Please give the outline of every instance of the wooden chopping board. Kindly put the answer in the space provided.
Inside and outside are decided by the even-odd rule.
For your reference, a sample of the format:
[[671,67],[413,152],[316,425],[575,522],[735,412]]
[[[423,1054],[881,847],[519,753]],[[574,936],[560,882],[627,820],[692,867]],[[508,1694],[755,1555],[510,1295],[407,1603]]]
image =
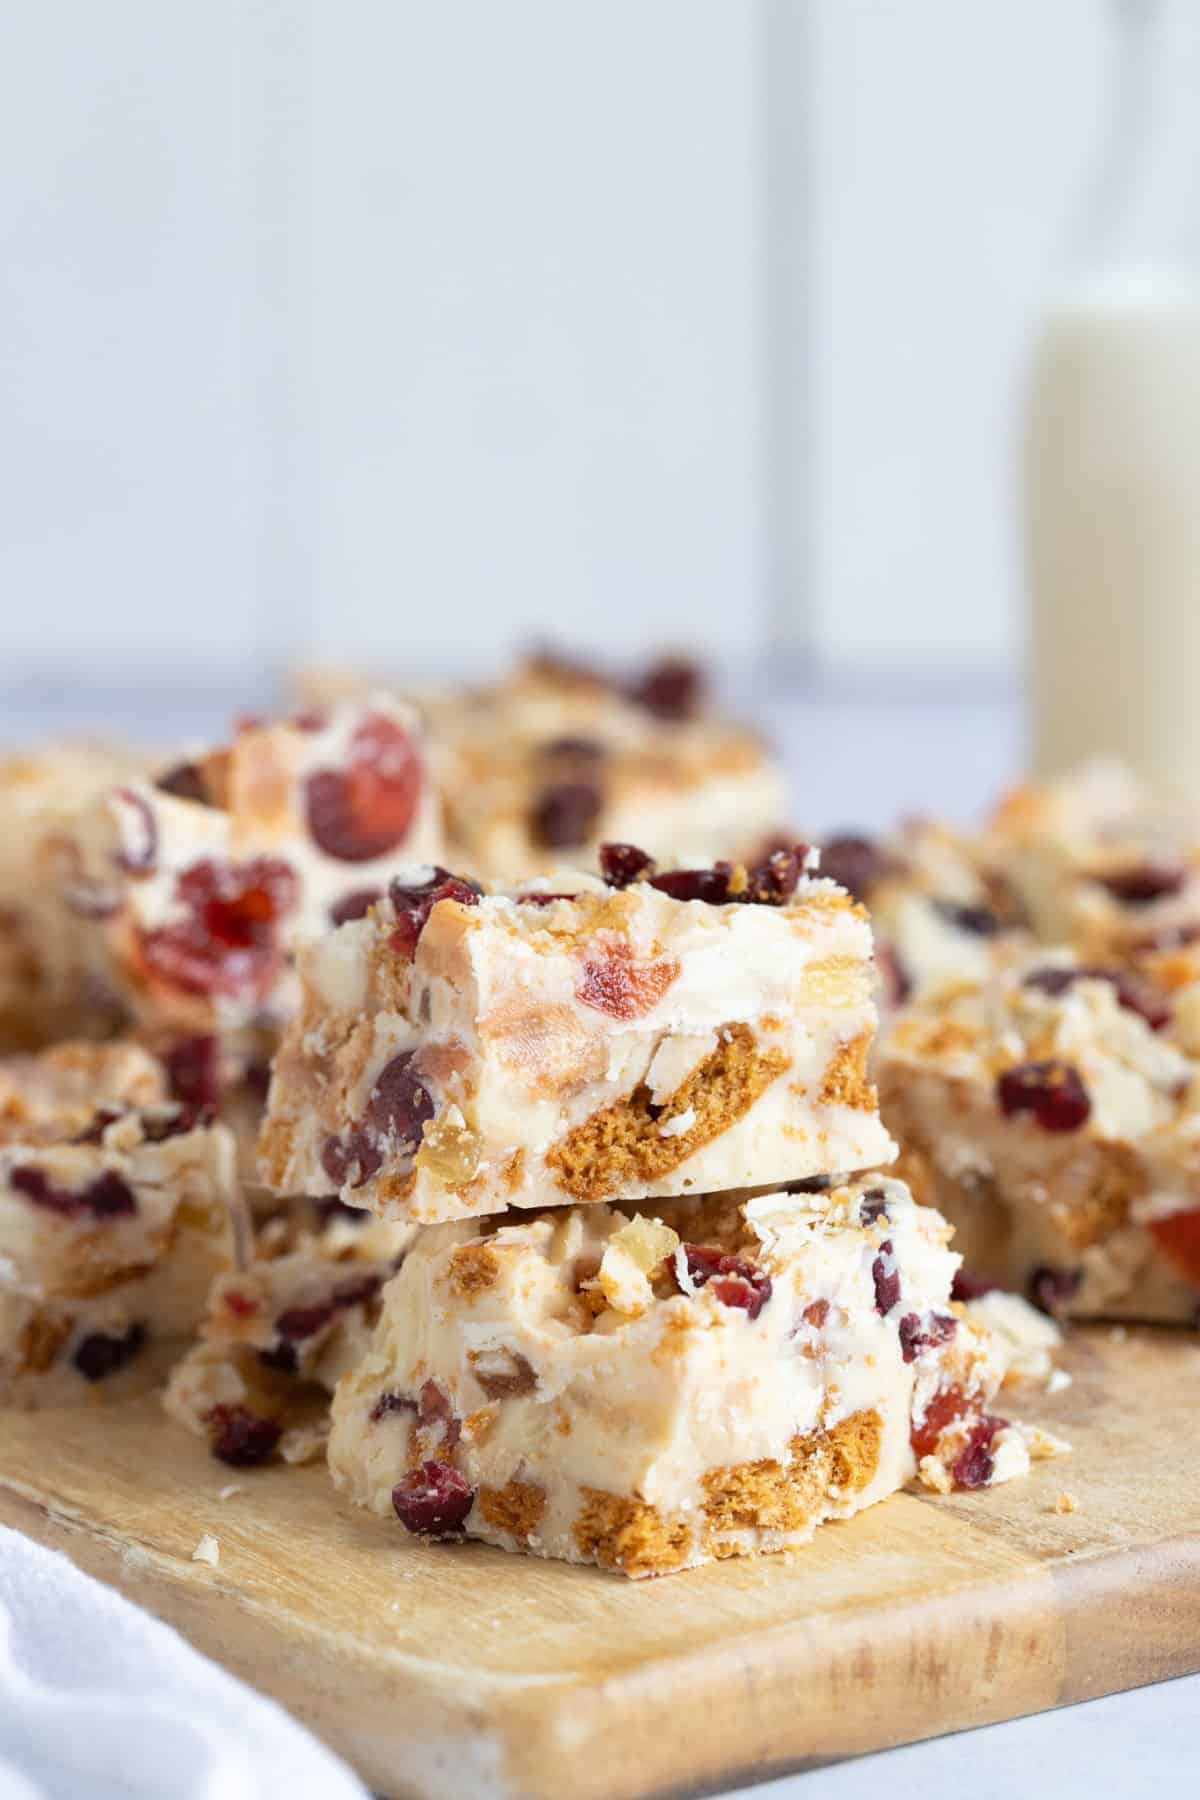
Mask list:
[[[168,1620],[203,1650],[282,1702],[387,1796],[570,1796],[577,1800],[691,1793],[1067,1703],[1200,1669],[1200,1340],[1181,1334],[1096,1329],[1075,1334],[1065,1360],[1075,1383],[1060,1395],[1031,1394],[1020,1409],[1073,1441],[1074,1455],[1035,1466],[1031,1479],[974,1496],[899,1495],[851,1521],[827,1526],[791,1561],[732,1562],[643,1584],[478,1547],[427,1546],[353,1509],[334,1494],[322,1467],[227,1471],[145,1399],[38,1414],[0,1414],[0,1515]],[[221,1543],[217,1570],[190,1560],[203,1532]],[[1063,1489],[1079,1500],[1075,1513],[1054,1511]],[[222,1502],[218,1490],[236,1480],[241,1491]]]

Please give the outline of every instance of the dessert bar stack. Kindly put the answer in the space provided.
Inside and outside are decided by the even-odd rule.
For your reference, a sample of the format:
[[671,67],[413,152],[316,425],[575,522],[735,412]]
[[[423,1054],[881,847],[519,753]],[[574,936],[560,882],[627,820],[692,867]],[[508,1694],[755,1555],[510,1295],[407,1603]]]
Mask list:
[[402,870],[368,912],[307,945],[297,958],[302,995],[276,1058],[262,1143],[262,1176],[278,1194],[321,1193],[414,1232],[366,1352],[336,1387],[329,1458],[335,1481],[357,1501],[415,1533],[457,1535],[642,1576],[805,1541],[823,1519],[849,1516],[921,1472],[934,1487],[978,1486],[1028,1467],[1024,1436],[988,1411],[1005,1367],[989,1336],[950,1295],[957,1263],[944,1222],[876,1169],[894,1157],[866,1068],[876,1021],[870,931],[863,910],[798,847],[753,864],[661,869],[632,845],[602,846],[597,876],[559,870],[498,892],[436,868]]
[[[428,725],[435,766],[444,800],[448,855],[455,868],[490,881],[513,882],[556,858],[592,867],[600,842],[633,839],[654,845],[659,856],[680,863],[707,859],[713,845],[749,858],[759,854],[787,815],[784,773],[757,734],[716,714],[700,670],[691,662],[669,657],[624,680],[589,664],[545,654],[528,658],[496,682],[448,692],[424,692],[414,697]],[[301,682],[306,704],[363,690],[363,682],[313,671]]]
[[136,1045],[76,1043],[0,1062],[0,1405],[32,1406],[78,1399],[98,1383],[115,1389],[164,1370],[164,1357],[177,1356],[201,1319],[212,1278],[232,1263],[240,1221],[233,1140],[227,1130],[170,1100],[163,1067]]

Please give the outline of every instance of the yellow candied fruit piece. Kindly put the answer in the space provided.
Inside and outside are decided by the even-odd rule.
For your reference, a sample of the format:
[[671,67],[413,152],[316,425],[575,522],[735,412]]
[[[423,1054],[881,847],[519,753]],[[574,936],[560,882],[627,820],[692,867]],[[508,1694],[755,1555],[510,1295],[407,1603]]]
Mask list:
[[680,1243],[678,1233],[659,1221],[637,1216],[615,1232],[609,1241],[609,1247],[623,1251],[642,1273],[648,1274],[666,1258],[673,1256]]
[[473,1178],[478,1169],[480,1157],[480,1137],[467,1124],[459,1108],[453,1105],[431,1123],[426,1125],[421,1145],[415,1160],[417,1167],[448,1187],[459,1187]]

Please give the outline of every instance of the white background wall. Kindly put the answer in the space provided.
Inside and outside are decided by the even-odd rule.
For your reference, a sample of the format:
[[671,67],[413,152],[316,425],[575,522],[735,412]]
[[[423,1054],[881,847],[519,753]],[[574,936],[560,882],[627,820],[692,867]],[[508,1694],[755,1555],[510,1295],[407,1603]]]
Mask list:
[[812,0],[607,0],[449,0],[218,0],[166,7],[151,0],[46,0],[8,10],[0,73],[0,644],[6,681],[40,665],[99,682],[181,655],[190,677],[296,651],[430,662],[546,632],[610,649],[676,639],[746,653],[765,639],[779,532],[805,545],[807,620],[825,661],[952,668],[992,664],[1013,652],[1017,579],[1008,496],[1010,438],[1024,333],[1094,136],[1103,68],[1100,0]]

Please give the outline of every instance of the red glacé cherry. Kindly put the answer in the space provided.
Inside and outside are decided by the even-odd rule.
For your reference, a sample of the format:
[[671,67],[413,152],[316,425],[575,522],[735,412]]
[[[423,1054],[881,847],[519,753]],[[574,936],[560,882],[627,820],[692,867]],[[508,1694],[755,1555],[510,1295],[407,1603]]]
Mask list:
[[1081,1079],[1072,1065],[1054,1059],[1017,1064],[1002,1073],[996,1080],[996,1103],[1007,1118],[1027,1113],[1040,1129],[1053,1133],[1066,1133],[1081,1129],[1091,1114],[1091,1101]]
[[308,777],[305,792],[308,830],[314,842],[326,855],[344,862],[364,862],[386,855],[401,845],[417,813],[424,773],[411,737],[396,721],[375,712],[364,718],[351,735],[345,765],[316,771]]

